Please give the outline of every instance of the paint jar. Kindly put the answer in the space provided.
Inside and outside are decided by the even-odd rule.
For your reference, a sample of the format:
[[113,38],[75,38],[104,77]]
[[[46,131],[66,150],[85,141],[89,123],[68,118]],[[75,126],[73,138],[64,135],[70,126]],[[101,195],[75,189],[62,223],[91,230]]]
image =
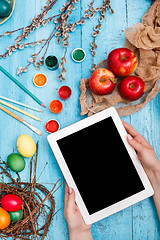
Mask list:
[[72,59],[76,62],[81,62],[85,59],[86,55],[85,51],[81,48],[77,48],[73,50],[72,53]]
[[54,120],[56,119],[52,119],[48,121],[45,126],[47,132],[52,133],[58,131],[60,127],[60,123],[59,125],[58,121]]
[[38,87],[42,87],[46,85],[47,81],[47,79],[46,75],[45,75],[41,73],[40,73],[36,75],[35,75],[33,79],[34,84]]
[[59,65],[58,62],[58,60],[55,56],[51,55],[52,56],[48,56],[45,60],[45,63],[48,69],[53,71],[57,69]]
[[59,95],[61,99],[65,100],[69,99],[72,93],[72,91],[70,87],[66,86],[62,86],[59,90]]
[[58,114],[62,112],[63,106],[62,102],[58,100],[53,100],[50,104],[50,109],[53,113]]

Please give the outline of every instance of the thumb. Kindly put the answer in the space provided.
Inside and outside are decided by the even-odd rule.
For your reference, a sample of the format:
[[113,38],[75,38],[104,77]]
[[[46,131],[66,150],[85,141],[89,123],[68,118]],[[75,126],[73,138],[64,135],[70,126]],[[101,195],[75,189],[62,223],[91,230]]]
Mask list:
[[75,210],[75,193],[73,189],[74,188],[69,187],[69,192],[68,201],[68,205],[67,203],[68,207],[67,205],[68,210],[73,210],[71,211]]
[[139,153],[141,153],[141,152],[143,148],[143,146],[138,142],[129,134],[127,135],[127,139],[130,145]]

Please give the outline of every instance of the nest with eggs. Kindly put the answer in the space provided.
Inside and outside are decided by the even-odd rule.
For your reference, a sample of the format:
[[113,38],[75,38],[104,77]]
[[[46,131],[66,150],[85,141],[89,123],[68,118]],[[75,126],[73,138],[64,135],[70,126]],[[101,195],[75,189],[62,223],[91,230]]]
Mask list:
[[[50,225],[53,218],[55,214],[55,202],[53,194],[63,185],[64,181],[61,185],[57,187],[58,183],[59,183],[60,179],[55,183],[51,191],[48,190],[45,186],[41,184],[36,182],[37,156],[38,158],[38,141],[37,144],[37,148],[36,157],[32,157],[30,165],[30,182],[22,182],[20,177],[18,173],[17,174],[18,177],[16,181],[11,175],[8,170],[5,162],[3,160],[0,166],[1,172],[0,174],[3,174],[10,179],[10,183],[6,183],[0,182],[0,194],[1,200],[4,195],[9,194],[14,194],[18,196],[22,199],[23,203],[22,209],[23,215],[23,219],[16,222],[11,222],[8,228],[0,230],[0,239],[5,239],[11,237],[14,239],[21,239],[25,240],[30,239],[34,240],[35,239],[45,239],[46,236],[49,230]],[[32,178],[32,170],[34,167],[33,176]],[[4,164],[4,167],[1,165]]]

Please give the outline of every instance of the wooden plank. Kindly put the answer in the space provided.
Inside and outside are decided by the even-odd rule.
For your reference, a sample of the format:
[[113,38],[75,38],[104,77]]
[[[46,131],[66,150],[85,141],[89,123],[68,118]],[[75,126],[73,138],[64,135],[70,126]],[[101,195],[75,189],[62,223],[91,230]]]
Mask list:
[[[155,239],[155,240],[160,238],[159,231],[159,222],[157,214],[154,203],[152,198],[149,198],[133,206],[133,239]],[[159,132],[157,130],[158,124],[156,124],[157,120],[155,114],[158,115],[159,111],[154,108],[159,105],[156,104],[157,101],[156,98],[143,109],[139,112],[132,115],[131,118],[131,125],[137,129],[141,134],[145,136],[150,143],[154,143],[154,147],[156,151],[160,148],[157,149],[159,136]],[[149,8],[152,2],[153,1],[134,1],[128,0],[128,25],[131,26],[141,20],[141,19],[144,14]],[[155,136],[156,133],[156,138]]]
[[[127,23],[126,16],[126,1],[124,0],[120,2],[117,0],[115,1],[111,1],[112,8],[114,9],[114,14],[112,14],[108,11],[105,21],[102,24],[103,28],[99,31],[102,33],[97,37],[96,42],[98,46],[96,50],[97,54],[95,58],[95,64],[107,58],[108,53],[115,48],[124,46],[125,40],[124,32]],[[93,225],[92,230],[93,239],[103,240],[106,239],[114,240],[119,239],[131,239],[132,235],[132,207],[130,207],[101,221]],[[86,60],[82,65],[82,76],[85,78],[89,77],[91,73],[89,69],[90,69],[92,65],[91,60],[90,47],[90,42],[93,41],[91,35],[92,35],[94,26],[98,23],[98,16],[93,18],[91,22],[87,22],[87,25],[84,25],[82,29],[82,45],[85,50],[87,55]],[[82,1],[82,10],[87,8],[88,1]],[[131,119],[129,117],[124,119]],[[106,187],[107,189],[107,182]]]

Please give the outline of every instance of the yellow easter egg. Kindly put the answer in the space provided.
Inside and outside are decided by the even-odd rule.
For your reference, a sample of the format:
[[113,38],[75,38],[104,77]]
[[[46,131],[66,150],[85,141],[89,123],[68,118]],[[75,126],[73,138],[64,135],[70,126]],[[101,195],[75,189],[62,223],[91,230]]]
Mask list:
[[28,158],[33,156],[35,154],[36,150],[36,145],[32,137],[26,134],[24,134],[20,136],[17,141],[17,147],[20,154],[25,157],[29,157]]

